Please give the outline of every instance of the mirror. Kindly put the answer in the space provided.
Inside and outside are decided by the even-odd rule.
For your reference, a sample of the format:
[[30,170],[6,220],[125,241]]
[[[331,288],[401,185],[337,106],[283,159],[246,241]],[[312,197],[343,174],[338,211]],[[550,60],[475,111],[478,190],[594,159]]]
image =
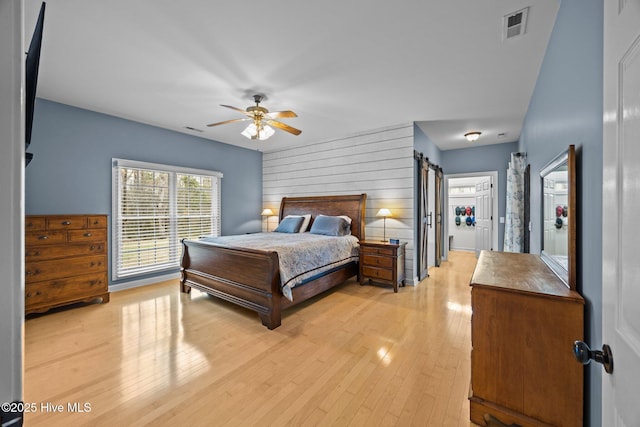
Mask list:
[[560,154],[545,166],[541,171],[542,203],[541,229],[542,233],[542,245],[541,258],[571,290],[576,290],[576,186],[575,145],[570,145],[568,150]]

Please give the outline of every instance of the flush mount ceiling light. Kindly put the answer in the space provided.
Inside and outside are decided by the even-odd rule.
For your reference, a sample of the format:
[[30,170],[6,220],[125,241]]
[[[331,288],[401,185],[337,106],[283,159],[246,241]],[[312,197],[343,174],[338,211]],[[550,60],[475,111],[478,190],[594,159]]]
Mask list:
[[248,117],[237,119],[233,119],[206,125],[209,127],[230,123],[244,121],[252,121],[243,131],[241,134],[250,139],[265,140],[272,136],[275,132],[274,127],[298,136],[302,131],[276,120],[274,118],[292,118],[297,117],[296,113],[289,110],[285,111],[269,112],[269,110],[259,105],[264,98],[264,95],[253,95],[256,105],[248,107],[244,110],[239,108],[227,105],[221,105],[221,106],[238,111],[246,115]]
[[464,136],[469,142],[473,142],[477,140],[480,137],[481,133],[482,132],[474,131],[472,132],[468,132],[464,134]]

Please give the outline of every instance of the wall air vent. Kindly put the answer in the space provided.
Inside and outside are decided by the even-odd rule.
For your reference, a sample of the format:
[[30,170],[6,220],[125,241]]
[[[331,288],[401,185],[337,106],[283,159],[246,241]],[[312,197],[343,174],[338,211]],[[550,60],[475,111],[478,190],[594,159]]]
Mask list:
[[503,23],[503,39],[505,40],[515,38],[520,36],[524,34],[526,29],[527,16],[528,12],[528,7],[510,14],[504,16]]

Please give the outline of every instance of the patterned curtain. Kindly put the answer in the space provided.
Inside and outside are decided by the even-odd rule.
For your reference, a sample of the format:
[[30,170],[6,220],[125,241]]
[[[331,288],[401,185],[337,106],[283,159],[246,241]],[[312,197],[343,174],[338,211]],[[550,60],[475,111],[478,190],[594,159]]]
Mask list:
[[523,252],[524,246],[524,213],[525,209],[524,192],[524,177],[526,165],[525,153],[511,153],[511,160],[507,172],[507,183],[504,243],[504,252]]

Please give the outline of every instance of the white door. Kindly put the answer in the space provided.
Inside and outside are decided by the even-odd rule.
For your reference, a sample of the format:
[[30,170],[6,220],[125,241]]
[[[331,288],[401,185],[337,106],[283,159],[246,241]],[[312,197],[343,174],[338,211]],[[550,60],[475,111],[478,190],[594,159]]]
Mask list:
[[[640,4],[637,0],[606,0],[604,4],[604,88],[603,193],[603,311],[602,328],[603,343],[610,345],[614,362],[612,375],[603,374],[602,384],[603,400],[602,426],[640,426],[640,283],[640,263],[638,259],[640,248],[637,217],[640,209]],[[591,343],[593,347],[601,343]]]
[[492,250],[492,205],[492,190],[492,176],[480,177],[476,184],[475,195],[475,248],[476,256],[479,256],[480,250]]
[[435,172],[432,168],[428,168],[428,192],[427,197],[428,199],[427,204],[428,208],[427,221],[427,231],[428,235],[427,244],[427,253],[428,257],[427,262],[428,267],[436,266],[436,258],[435,243],[436,239],[435,234],[435,198],[436,189],[435,182]]

